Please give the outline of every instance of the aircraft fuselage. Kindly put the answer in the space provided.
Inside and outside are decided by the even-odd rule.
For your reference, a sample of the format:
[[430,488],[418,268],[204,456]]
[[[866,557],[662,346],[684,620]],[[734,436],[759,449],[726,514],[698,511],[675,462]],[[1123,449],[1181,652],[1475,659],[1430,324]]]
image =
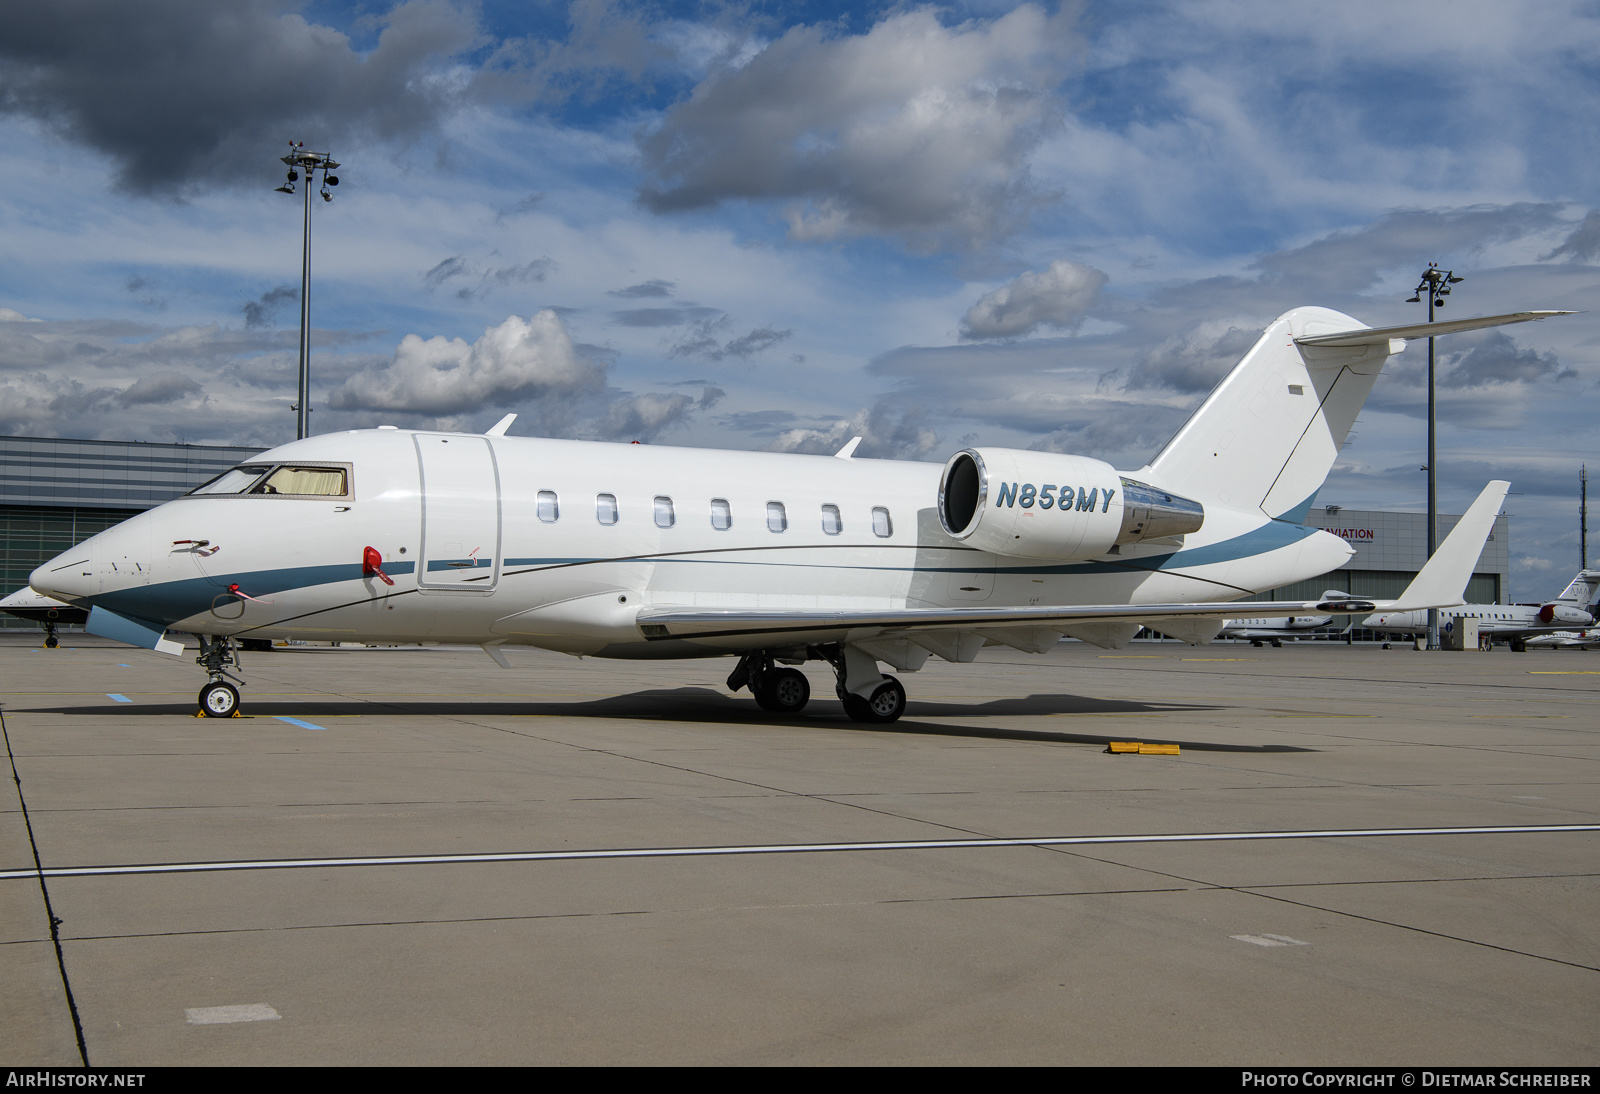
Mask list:
[[[533,645],[565,652],[617,657],[710,656],[763,646],[760,636],[726,636],[713,641],[646,642],[637,619],[641,609],[673,607],[824,611],[1230,600],[1328,571],[1348,558],[1349,547],[1327,533],[1253,513],[1208,507],[1202,530],[1184,537],[1124,546],[1084,561],[1018,558],[975,549],[946,534],[938,517],[939,464],[405,431],[388,428],[318,436],[262,453],[247,472],[149,511],[94,537],[37,570],[31,584],[52,596],[189,633],[242,637]],[[1070,467],[1084,481],[1006,482],[985,504],[1009,506],[1018,525],[1116,527],[1124,515],[1115,471],[1092,483],[1084,461]]]

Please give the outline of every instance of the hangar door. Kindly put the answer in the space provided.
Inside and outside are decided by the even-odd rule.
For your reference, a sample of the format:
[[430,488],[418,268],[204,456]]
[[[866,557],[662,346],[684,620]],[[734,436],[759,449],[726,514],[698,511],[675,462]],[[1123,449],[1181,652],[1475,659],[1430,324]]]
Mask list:
[[491,445],[485,437],[416,434],[414,438],[419,460],[422,500],[419,587],[428,590],[450,590],[488,594],[494,590],[500,573],[501,537],[500,493],[497,467]]

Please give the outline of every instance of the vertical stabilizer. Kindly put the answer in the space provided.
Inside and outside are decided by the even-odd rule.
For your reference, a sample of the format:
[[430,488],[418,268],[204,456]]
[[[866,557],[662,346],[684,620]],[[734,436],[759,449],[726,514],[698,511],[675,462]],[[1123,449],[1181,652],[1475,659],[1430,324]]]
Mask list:
[[1586,570],[1579,571],[1568,587],[1553,601],[1560,603],[1571,603],[1588,609],[1600,596],[1600,570]]
[[1141,474],[1166,489],[1235,510],[1259,509],[1269,517],[1302,521],[1315,494],[1321,487],[1388,356],[1405,344],[1385,339],[1368,344],[1333,347],[1296,345],[1295,338],[1366,329],[1365,325],[1342,313],[1319,307],[1301,307],[1279,317]]

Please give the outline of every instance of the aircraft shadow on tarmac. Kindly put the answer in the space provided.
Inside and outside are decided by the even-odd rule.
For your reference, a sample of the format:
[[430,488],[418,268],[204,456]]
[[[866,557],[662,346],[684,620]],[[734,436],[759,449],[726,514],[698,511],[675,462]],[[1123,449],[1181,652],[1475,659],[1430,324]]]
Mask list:
[[[1152,737],[1143,721],[1131,717],[1116,734],[1072,733],[1053,730],[919,721],[918,717],[980,718],[1114,715],[1119,716],[1201,712],[1222,709],[1214,705],[1107,700],[1067,694],[1040,694],[972,703],[910,700],[905,717],[891,724],[865,725],[849,721],[837,700],[819,695],[804,714],[784,717],[760,712],[748,698],[697,687],[641,691],[585,701],[355,701],[312,699],[305,701],[246,700],[244,720],[282,715],[306,719],[392,714],[426,717],[493,717],[538,716],[648,720],[726,724],[838,725],[843,728],[907,734],[1037,742],[1104,745],[1113,740],[1133,739],[1178,746],[1195,751],[1246,753],[1313,752],[1317,749],[1284,745],[1246,745]],[[76,706],[13,708],[16,713],[136,717],[195,715],[193,704],[97,704]],[[217,720],[219,729],[239,724],[233,720]]]

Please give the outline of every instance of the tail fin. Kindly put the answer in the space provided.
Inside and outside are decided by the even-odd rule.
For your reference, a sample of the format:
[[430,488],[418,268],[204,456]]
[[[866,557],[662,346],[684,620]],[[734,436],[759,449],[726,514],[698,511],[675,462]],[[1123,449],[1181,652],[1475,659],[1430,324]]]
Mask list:
[[1404,349],[1404,339],[1531,321],[1564,312],[1527,312],[1374,330],[1335,310],[1303,306],[1286,313],[1269,326],[1258,341],[1138,477],[1207,504],[1237,510],[1260,509],[1267,517],[1303,521],[1388,357]]
[[1600,596],[1600,570],[1586,570],[1579,572],[1567,587],[1553,602],[1571,603],[1588,609]]
[[1506,480],[1490,481],[1422,569],[1393,604],[1384,606],[1383,611],[1394,612],[1458,606],[1465,603],[1465,590],[1490,533],[1510,485]]
[[1302,306],[1277,319],[1146,469],[1151,481],[1180,494],[1236,510],[1259,509],[1269,517],[1302,520],[1327,475],[1388,356],[1404,345],[1388,341],[1347,347],[1301,347],[1294,339],[1367,328],[1347,315],[1324,308]]

